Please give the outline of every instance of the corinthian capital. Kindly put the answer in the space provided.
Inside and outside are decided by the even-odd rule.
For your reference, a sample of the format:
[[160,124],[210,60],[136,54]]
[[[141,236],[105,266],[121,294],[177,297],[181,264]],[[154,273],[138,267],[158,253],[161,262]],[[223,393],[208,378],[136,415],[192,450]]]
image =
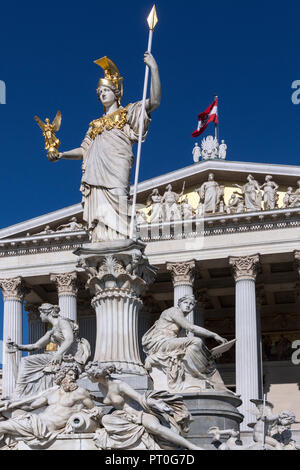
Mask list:
[[76,272],[72,272],[70,273],[56,274],[52,274],[50,277],[50,281],[55,283],[58,291],[58,295],[71,295],[76,296],[78,291],[78,283],[77,274]]
[[24,283],[23,279],[20,277],[16,277],[18,278],[0,279],[0,286],[2,290],[4,300],[12,300],[23,301],[25,295],[31,291],[27,288]]
[[187,262],[169,263],[166,264],[167,270],[171,272],[173,286],[186,285],[193,286],[194,282],[195,268],[195,260],[189,261]]
[[229,257],[229,263],[232,267],[235,281],[243,280],[245,279],[256,280],[257,273],[259,264],[259,254],[247,256],[237,257]]

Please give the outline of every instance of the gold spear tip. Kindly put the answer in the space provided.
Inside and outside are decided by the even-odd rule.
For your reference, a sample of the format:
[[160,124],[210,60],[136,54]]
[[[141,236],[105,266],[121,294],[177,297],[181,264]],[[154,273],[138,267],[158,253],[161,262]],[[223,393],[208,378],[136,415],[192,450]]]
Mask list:
[[149,29],[153,31],[156,26],[158,22],[158,19],[156,10],[156,6],[154,5],[147,19],[148,25],[149,25]]

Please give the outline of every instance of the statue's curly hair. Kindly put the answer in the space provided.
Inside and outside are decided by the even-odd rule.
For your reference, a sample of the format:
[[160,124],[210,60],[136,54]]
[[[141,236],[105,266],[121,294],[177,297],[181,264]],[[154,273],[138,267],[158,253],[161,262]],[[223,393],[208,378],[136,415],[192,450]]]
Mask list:
[[50,315],[50,314],[54,317],[59,317],[60,315],[60,307],[57,305],[55,305],[47,303],[42,303],[38,309],[40,313],[42,311],[47,314],[45,315]]
[[79,377],[80,373],[78,367],[75,365],[77,364],[67,364],[63,366],[62,366],[58,372],[55,377],[55,383],[58,385],[60,385],[66,376],[69,371],[74,371],[75,373],[75,379],[77,380]]
[[107,378],[111,376],[112,374],[116,374],[120,373],[120,370],[114,365],[108,365],[102,364],[96,361],[92,362],[90,362],[86,365],[85,370],[90,377],[95,380],[98,378]]

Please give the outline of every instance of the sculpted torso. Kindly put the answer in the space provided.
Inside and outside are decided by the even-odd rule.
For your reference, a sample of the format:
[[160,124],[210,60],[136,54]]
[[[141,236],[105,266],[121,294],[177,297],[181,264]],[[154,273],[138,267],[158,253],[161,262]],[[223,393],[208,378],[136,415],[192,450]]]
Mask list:
[[61,389],[48,394],[47,399],[48,405],[45,410],[40,415],[43,421],[46,425],[49,431],[58,431],[65,427],[67,421],[73,414],[78,412],[85,408],[92,408],[93,404],[87,391],[81,388],[78,388],[71,392],[66,392]]

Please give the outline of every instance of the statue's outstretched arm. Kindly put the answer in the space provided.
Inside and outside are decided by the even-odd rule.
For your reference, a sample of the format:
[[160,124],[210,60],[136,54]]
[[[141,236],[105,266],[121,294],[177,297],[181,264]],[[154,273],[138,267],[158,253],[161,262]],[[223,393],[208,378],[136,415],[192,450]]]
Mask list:
[[18,349],[22,351],[34,351],[40,349],[41,349],[47,345],[49,343],[51,335],[51,330],[50,330],[46,332],[45,335],[40,338],[36,343],[27,345],[17,345]]
[[63,152],[59,153],[57,160],[63,159],[74,160],[82,160],[83,158],[83,149],[81,147],[65,152]]
[[198,326],[191,323],[185,318],[183,314],[181,316],[179,312],[176,312],[173,317],[173,318],[177,325],[181,327],[181,328],[191,332],[198,336],[201,336],[207,338],[212,338],[214,339],[218,342],[222,343],[226,342],[226,340],[215,333],[204,328]]
[[161,98],[161,84],[159,72],[157,64],[154,58],[150,52],[146,52],[144,56],[144,62],[149,66],[151,73],[151,77],[150,98],[146,102],[146,109],[149,114],[156,110],[160,106]]

